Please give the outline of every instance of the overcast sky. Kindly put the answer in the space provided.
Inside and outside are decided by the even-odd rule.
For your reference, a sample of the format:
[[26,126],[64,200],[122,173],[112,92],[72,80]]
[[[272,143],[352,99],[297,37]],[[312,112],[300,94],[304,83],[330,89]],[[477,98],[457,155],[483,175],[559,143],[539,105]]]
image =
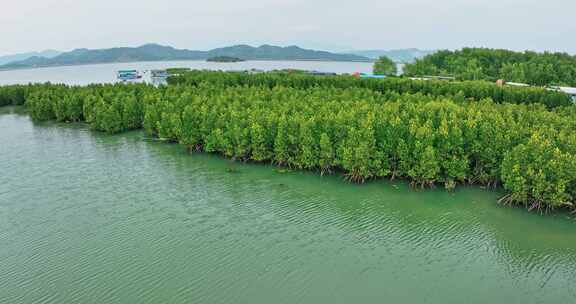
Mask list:
[[0,6],[0,55],[46,49],[69,50],[76,48],[105,48],[117,46],[135,46],[150,42],[172,45],[176,47],[202,50],[242,43],[256,45],[265,44],[292,45],[338,51],[354,49],[390,49],[414,47],[424,49],[452,49],[467,46],[478,46],[498,48],[564,51],[576,54],[576,0],[367,0],[113,0],[2,0]]

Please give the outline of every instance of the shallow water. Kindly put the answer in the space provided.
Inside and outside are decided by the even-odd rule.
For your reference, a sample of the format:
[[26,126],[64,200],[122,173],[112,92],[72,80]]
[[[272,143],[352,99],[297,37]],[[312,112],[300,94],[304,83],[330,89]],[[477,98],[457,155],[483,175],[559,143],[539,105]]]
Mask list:
[[181,147],[152,140],[137,132],[111,136],[89,131],[85,125],[32,124],[21,108],[0,108],[0,303],[378,303],[573,303],[576,295],[576,222],[565,215],[542,216],[519,209],[499,207],[495,202],[499,194],[477,188],[461,188],[455,193],[434,190],[421,192],[412,191],[405,184],[379,181],[362,186],[347,184],[338,177],[321,177],[315,174],[298,172],[280,173],[268,166],[235,163],[215,156],[200,154],[189,155]]

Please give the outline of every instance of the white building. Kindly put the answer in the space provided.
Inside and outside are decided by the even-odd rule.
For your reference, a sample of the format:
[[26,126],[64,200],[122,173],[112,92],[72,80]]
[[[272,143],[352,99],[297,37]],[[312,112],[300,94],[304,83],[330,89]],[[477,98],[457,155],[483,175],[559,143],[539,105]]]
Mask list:
[[552,87],[552,89],[562,92],[563,92],[571,96],[574,102],[575,101],[576,103],[576,88],[570,87]]

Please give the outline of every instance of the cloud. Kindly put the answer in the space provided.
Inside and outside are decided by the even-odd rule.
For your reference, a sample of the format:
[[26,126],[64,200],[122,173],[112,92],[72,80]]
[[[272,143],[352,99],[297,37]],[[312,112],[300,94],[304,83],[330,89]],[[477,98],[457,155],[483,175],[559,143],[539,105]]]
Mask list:
[[65,50],[81,47],[97,48],[158,42],[184,48],[205,49],[236,43],[300,44],[304,46],[351,49],[374,48],[388,49],[409,47],[430,48],[458,48],[471,45],[515,49],[555,50],[576,52],[576,40],[567,38],[576,33],[576,22],[572,22],[576,4],[574,0],[551,0],[547,1],[525,0],[411,0],[395,1],[357,0],[353,1],[323,0],[248,0],[238,1],[222,0],[200,1],[178,0],[81,0],[19,0],[3,3],[0,18],[1,37],[0,54],[51,48]]

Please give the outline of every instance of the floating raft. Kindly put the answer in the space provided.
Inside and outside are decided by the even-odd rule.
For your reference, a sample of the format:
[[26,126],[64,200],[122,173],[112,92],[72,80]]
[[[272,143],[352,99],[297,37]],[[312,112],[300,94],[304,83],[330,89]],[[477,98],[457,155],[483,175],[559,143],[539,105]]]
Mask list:
[[121,70],[117,72],[117,79],[123,81],[137,80],[143,78],[137,70]]

